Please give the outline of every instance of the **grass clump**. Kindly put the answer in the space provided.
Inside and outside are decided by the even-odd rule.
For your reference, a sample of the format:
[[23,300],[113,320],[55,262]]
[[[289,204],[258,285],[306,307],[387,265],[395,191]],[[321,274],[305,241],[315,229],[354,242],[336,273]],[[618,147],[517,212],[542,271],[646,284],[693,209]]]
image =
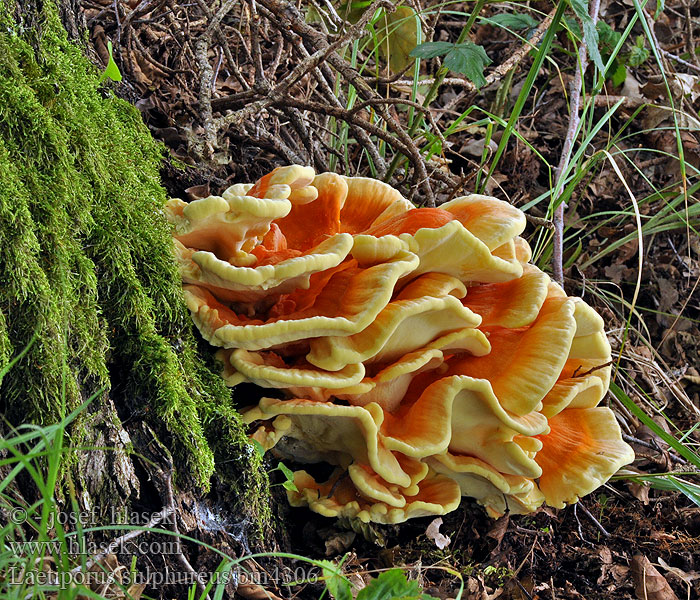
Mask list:
[[[249,450],[240,420],[230,404],[230,392],[198,353],[171,250],[172,239],[161,209],[167,197],[158,179],[163,150],[151,137],[134,108],[99,87],[98,74],[77,46],[68,41],[53,4],[45,2],[36,23],[25,29],[5,3],[0,18],[0,282],[0,371],[35,337],[27,352],[0,380],[0,409],[11,423],[51,423],[61,419],[61,397],[69,413],[100,389],[106,389],[122,414],[143,415],[156,432],[169,442],[181,471],[206,488],[215,467],[215,452],[241,461],[237,466],[266,490],[257,455]],[[72,433],[86,438],[77,421]]]

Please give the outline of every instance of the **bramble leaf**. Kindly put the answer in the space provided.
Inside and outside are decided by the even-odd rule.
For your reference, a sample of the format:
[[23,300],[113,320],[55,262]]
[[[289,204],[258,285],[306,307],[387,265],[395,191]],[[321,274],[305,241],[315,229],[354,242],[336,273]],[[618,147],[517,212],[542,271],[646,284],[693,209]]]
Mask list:
[[532,29],[537,27],[538,21],[528,14],[518,14],[500,13],[492,16],[488,19],[490,22],[512,30]]
[[601,72],[604,72],[604,67],[598,44],[598,32],[589,13],[588,0],[570,0],[570,5],[581,22],[583,30],[584,43],[585,43],[590,57]]
[[340,573],[340,566],[336,565],[329,561],[324,560],[319,561],[323,566],[323,579],[328,590],[335,600],[353,600],[351,585],[348,579]]
[[410,52],[410,56],[426,59],[444,55],[448,53],[453,48],[455,44],[448,42],[438,41],[440,42],[426,42],[417,46]]
[[444,65],[451,70],[465,75],[468,79],[474,83],[476,87],[481,87],[486,84],[486,80],[483,74],[484,68],[492,62],[486,53],[483,47],[473,43],[457,44],[446,56],[444,61]]
[[435,600],[434,598],[421,592],[418,582],[414,581],[408,581],[404,572],[400,569],[392,569],[381,574],[376,578],[371,580],[369,584],[358,593],[356,600]]
[[418,46],[411,52],[411,56],[423,58],[431,58],[444,55],[444,66],[452,71],[463,74],[479,88],[487,83],[483,73],[484,67],[492,63],[482,46],[469,42],[458,44],[446,42],[428,42]]

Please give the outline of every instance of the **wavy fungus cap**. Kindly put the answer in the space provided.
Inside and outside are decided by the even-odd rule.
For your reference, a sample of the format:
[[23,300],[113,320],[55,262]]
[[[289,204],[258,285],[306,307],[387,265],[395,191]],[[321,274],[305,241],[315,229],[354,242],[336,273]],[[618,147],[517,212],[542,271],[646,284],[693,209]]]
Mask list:
[[344,177],[330,173],[316,175],[309,167],[280,167],[253,185],[234,185],[222,194],[189,203],[172,199],[167,206],[188,306],[201,333],[218,351],[228,386],[246,382],[282,391],[284,398],[265,398],[241,411],[261,446],[299,463],[330,463],[337,468],[327,481],[316,481],[308,471],[295,472],[296,491],[288,492],[290,503],[329,516],[341,516],[382,523],[397,523],[413,517],[444,514],[457,508],[462,494],[476,499],[492,515],[533,512],[543,503],[560,508],[593,491],[634,458],[610,409],[599,405],[607,391],[611,372],[610,351],[601,317],[581,299],[569,297],[532,263],[528,243],[520,237],[526,222],[521,211],[502,201],[478,194],[455,199],[437,208],[416,208],[387,184],[372,179]]

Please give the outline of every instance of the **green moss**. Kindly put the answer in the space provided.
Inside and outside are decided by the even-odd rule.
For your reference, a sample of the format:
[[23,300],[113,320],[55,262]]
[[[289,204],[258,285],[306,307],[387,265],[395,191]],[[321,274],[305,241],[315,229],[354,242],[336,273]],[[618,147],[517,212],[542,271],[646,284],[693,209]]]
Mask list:
[[219,377],[204,364],[197,348],[172,255],[172,240],[162,210],[166,197],[158,179],[163,150],[151,138],[134,108],[109,93],[100,93],[95,69],[67,39],[52,4],[45,3],[40,26],[24,34],[8,14],[0,18],[0,358],[0,368],[27,345],[36,332],[36,341],[22,360],[0,381],[0,406],[12,422],[47,423],[60,417],[62,396],[68,411],[105,386],[117,404],[146,415],[152,426],[171,440],[171,448],[182,469],[205,487],[214,471],[216,458],[233,459],[249,481],[241,480],[241,493],[250,490],[247,501],[262,505],[257,499],[267,480],[254,453],[249,452],[239,417],[230,405],[230,394]]

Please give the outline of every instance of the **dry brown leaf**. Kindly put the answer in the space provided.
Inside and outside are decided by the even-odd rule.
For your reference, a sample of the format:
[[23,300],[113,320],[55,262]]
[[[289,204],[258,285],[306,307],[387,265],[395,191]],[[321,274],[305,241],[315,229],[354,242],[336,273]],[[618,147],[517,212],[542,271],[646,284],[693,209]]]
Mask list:
[[605,546],[599,550],[598,554],[602,564],[601,567],[601,575],[598,577],[597,582],[600,586],[605,579],[607,575],[609,570],[613,563],[612,554],[611,550],[606,546]]
[[488,595],[484,588],[483,582],[474,577],[468,577],[465,583],[463,598],[467,600],[488,600]]
[[645,482],[646,483],[639,483],[629,482],[628,487],[630,491],[635,498],[639,500],[645,505],[649,505],[649,496],[650,484]]
[[509,524],[509,517],[510,516],[506,515],[496,520],[490,530],[488,531],[487,536],[497,541],[497,546],[499,546],[508,528]]
[[239,584],[236,591],[238,595],[248,600],[281,600],[280,597],[270,592],[261,586],[256,584],[246,584]]
[[210,186],[209,182],[203,184],[192,186],[186,189],[185,191],[190,201],[193,201],[198,199],[205,198],[211,195]]
[[673,591],[665,578],[652,564],[645,556],[638,554],[633,557],[630,565],[634,581],[636,597],[640,600],[679,600]]
[[336,556],[345,553],[352,544],[356,537],[356,533],[352,531],[345,531],[336,533],[325,541],[326,556]]

